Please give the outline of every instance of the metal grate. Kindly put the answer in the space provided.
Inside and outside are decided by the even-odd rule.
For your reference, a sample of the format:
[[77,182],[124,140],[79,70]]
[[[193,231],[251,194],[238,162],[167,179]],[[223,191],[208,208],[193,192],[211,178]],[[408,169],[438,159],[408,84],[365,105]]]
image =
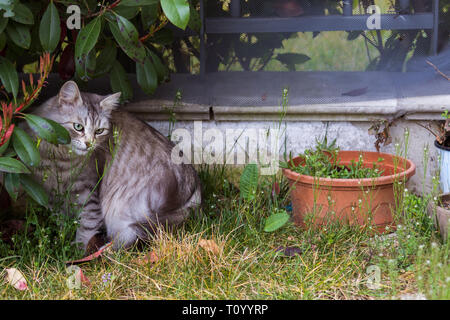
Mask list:
[[[353,1],[278,0],[242,0],[216,1],[210,0],[205,3],[201,0],[201,15],[203,22],[200,49],[200,73],[221,70],[212,66],[211,60],[225,59],[228,64],[237,63],[229,57],[224,57],[223,50],[235,50],[235,55],[243,54],[256,56],[251,51],[259,48],[260,52],[259,57],[263,64],[268,55],[279,47],[280,37],[284,39],[295,37],[298,32],[312,32],[315,37],[321,32],[332,31],[348,31],[348,38],[357,37],[367,30],[367,20],[370,15],[354,14],[367,8],[371,1],[360,1],[358,8],[353,8]],[[387,13],[381,13],[381,26],[383,30],[394,30],[389,36],[378,30],[372,44],[385,42],[387,50],[391,50],[393,43],[399,43],[406,39],[403,43],[409,42],[405,49],[399,44],[397,51],[383,58],[391,61],[379,61],[383,69],[390,69],[393,63],[397,63],[396,69],[401,68],[400,60],[412,46],[417,47],[416,52],[421,53],[431,49],[431,54],[436,54],[437,50],[438,18],[439,0],[429,0],[423,8],[417,8],[414,2],[406,0],[400,0],[387,9]],[[240,61],[240,65],[245,64],[242,69],[249,70],[249,61]],[[234,69],[229,66],[221,69],[225,71]],[[367,41],[371,41],[370,37],[363,34]],[[251,43],[252,36],[256,39],[256,43]],[[426,30],[425,34],[421,35],[419,30]],[[423,49],[426,43],[429,49]],[[410,41],[412,36],[415,41]]]

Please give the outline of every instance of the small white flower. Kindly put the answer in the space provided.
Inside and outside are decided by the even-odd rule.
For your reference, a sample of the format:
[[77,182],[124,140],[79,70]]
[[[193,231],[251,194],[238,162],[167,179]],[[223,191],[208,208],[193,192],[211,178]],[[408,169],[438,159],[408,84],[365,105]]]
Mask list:
[[426,260],[426,264],[429,265],[430,265],[431,261],[430,263],[430,260]]
[[432,242],[431,245],[432,248],[435,248],[439,245],[435,242]]

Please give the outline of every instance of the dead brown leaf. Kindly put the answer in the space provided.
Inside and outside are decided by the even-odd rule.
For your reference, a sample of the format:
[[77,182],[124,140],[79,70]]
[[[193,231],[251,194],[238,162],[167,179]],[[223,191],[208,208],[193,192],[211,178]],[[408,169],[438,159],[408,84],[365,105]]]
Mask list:
[[213,240],[200,239],[198,243],[198,246],[205,250],[205,251],[210,252],[216,255],[220,254],[220,249],[216,242]]
[[159,261],[159,258],[155,251],[151,251],[142,258],[135,259],[134,262],[135,263],[139,265],[142,265],[153,264]]
[[28,289],[27,281],[26,280],[20,270],[19,270],[15,268],[9,268],[5,270],[7,274],[6,277],[6,281],[15,288],[22,291]]

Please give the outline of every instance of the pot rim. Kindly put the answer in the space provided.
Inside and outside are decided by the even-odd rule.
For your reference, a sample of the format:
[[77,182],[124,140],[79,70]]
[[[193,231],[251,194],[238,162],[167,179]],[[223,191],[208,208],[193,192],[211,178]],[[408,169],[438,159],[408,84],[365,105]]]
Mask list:
[[444,145],[439,144],[437,140],[435,140],[434,143],[435,147],[441,150],[448,151],[450,151],[450,147],[442,146]]
[[[295,183],[300,183],[312,185],[323,186],[348,187],[369,187],[387,185],[392,184],[402,178],[408,179],[415,174],[416,166],[411,160],[390,154],[386,153],[367,151],[339,151],[339,154],[358,152],[364,154],[376,154],[379,156],[387,156],[393,158],[397,158],[401,160],[406,161],[407,165],[406,164],[407,169],[401,172],[391,175],[374,178],[352,179],[344,179],[330,178],[316,177],[300,174],[289,169],[283,168],[283,175],[287,178]],[[301,155],[292,159],[293,160],[301,158]],[[379,164],[383,167],[383,163]]]

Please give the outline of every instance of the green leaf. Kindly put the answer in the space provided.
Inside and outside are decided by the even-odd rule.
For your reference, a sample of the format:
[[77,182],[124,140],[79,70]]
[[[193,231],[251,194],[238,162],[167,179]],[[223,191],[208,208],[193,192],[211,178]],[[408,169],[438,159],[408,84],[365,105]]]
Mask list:
[[0,157],[0,171],[14,173],[30,173],[30,170],[21,162],[13,158],[7,157]]
[[152,5],[148,5],[141,8],[141,19],[142,25],[144,29],[147,29],[157,20],[159,11],[159,2],[156,3]]
[[0,156],[4,154],[7,149],[9,145],[9,143],[11,139],[9,139],[1,146],[0,147]]
[[161,6],[164,13],[170,21],[176,26],[184,30],[188,24],[190,15],[190,11],[189,2],[186,0],[160,0]]
[[70,143],[71,142],[71,138],[69,133],[63,126],[56,122],[52,120],[48,119],[46,119],[52,126],[56,133],[56,139],[58,144],[60,144],[65,145]]
[[149,95],[153,94],[157,86],[158,78],[156,71],[151,60],[147,57],[143,66],[139,63],[136,63],[136,73],[137,81],[140,86],[143,90],[143,91]]
[[159,0],[123,0],[120,2],[120,6],[143,6],[157,4],[159,3]]
[[139,40],[139,35],[134,25],[129,21],[125,18],[119,15],[115,14],[115,21],[109,21],[109,26],[112,33],[117,42],[125,53],[132,59],[136,62],[143,64],[146,56],[145,48]]
[[2,33],[5,29],[8,23],[8,18],[4,18],[4,17],[0,15],[0,33]]
[[95,76],[96,62],[96,54],[95,50],[91,50],[88,54],[83,56],[85,58],[81,59],[75,59],[76,74],[80,77],[80,79],[84,81],[88,81],[89,80]]
[[193,6],[191,3],[190,8],[190,16],[188,24],[189,28],[194,31],[198,33],[200,33],[201,25],[201,21],[199,13]]
[[165,80],[169,73],[169,71],[165,65],[163,64],[158,56],[150,50],[148,50],[148,52],[152,60],[153,64],[158,76],[158,81],[161,82]]
[[75,48],[75,57],[79,57],[87,54],[92,50],[97,42],[101,29],[101,21],[100,17],[97,17],[91,21],[91,22],[81,29],[77,37]]
[[127,19],[131,19],[135,17],[139,12],[140,8],[137,6],[128,6],[118,5],[115,9],[114,7],[114,12],[123,17]]
[[14,14],[15,15],[11,17],[11,19],[22,24],[26,24],[30,25],[34,24],[34,18],[33,14],[29,8],[23,4],[16,2],[13,10]]
[[53,144],[66,144],[70,143],[70,136],[66,129],[57,123],[49,119],[44,118],[31,114],[25,114],[24,117],[31,129],[40,137]]
[[13,201],[16,201],[18,197],[19,192],[20,184],[19,174],[13,173],[5,173],[4,176],[4,185],[6,190]]
[[241,175],[240,180],[240,194],[241,198],[249,201],[255,199],[258,183],[258,167],[256,164],[252,163],[247,165]]
[[20,182],[22,186],[29,196],[33,199],[39,204],[45,207],[48,206],[48,195],[44,188],[30,177],[31,176],[25,175],[20,175]]
[[7,59],[3,57],[0,57],[0,79],[3,85],[8,92],[13,94],[15,98],[16,97],[17,97],[19,85],[18,75],[16,71],[15,66]]
[[92,70],[92,74],[95,69],[95,55],[91,52],[98,40],[99,35],[101,30],[101,20],[100,16],[92,20],[91,22],[81,29],[80,33],[78,34],[75,46],[75,52],[74,59],[75,57],[76,70],[81,79],[86,81],[89,77],[89,70]]
[[30,166],[37,166],[40,161],[40,155],[33,140],[29,136],[25,131],[18,127],[16,127],[13,132],[12,137],[12,141],[14,149],[21,160],[26,164]]
[[53,2],[50,2],[47,8],[42,17],[39,29],[39,36],[43,49],[51,53],[55,50],[59,42],[61,33],[60,20],[59,14],[57,9]]
[[24,25],[15,23],[9,23],[6,28],[7,33],[10,39],[18,46],[25,49],[29,49],[31,42],[31,36],[30,31],[28,27]]
[[120,63],[116,60],[113,65],[110,72],[110,82],[111,88],[113,92],[121,92],[121,102],[128,101],[133,97],[133,91],[130,83],[126,73],[124,69]]
[[290,217],[288,213],[283,210],[281,210],[277,213],[273,214],[266,219],[265,224],[264,231],[267,232],[272,232],[280,228],[288,222]]
[[117,53],[117,48],[115,44],[109,43],[105,47],[100,53],[96,59],[95,77],[99,77],[107,73],[111,70],[113,64],[116,59]]

